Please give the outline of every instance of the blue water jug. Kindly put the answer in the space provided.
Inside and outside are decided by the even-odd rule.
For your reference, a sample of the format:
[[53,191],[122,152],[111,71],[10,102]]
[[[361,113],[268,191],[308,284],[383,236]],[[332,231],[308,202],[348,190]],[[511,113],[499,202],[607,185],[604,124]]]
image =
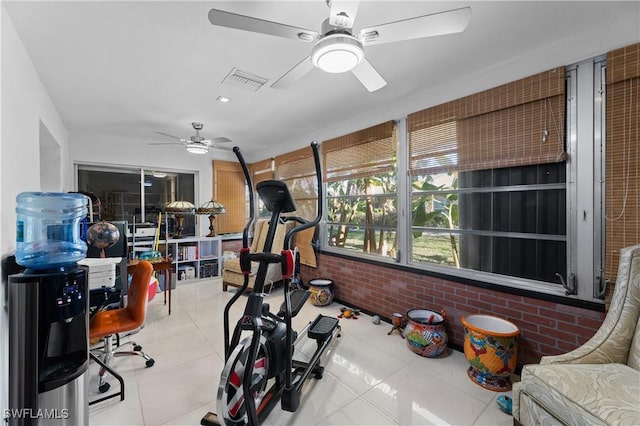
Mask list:
[[16,209],[17,217],[16,240],[16,262],[21,265],[30,269],[41,270],[73,265],[78,261],[86,257],[87,245],[82,239],[80,222],[86,218],[88,198],[84,195],[75,193],[22,192],[16,197],[17,205]]

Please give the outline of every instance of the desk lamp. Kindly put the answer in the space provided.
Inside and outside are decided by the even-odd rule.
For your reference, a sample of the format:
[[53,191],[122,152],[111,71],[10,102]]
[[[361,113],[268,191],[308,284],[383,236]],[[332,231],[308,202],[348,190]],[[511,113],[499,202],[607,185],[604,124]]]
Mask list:
[[168,213],[174,213],[177,221],[177,227],[176,232],[174,236],[175,239],[180,239],[184,237],[182,233],[184,224],[184,214],[194,213],[195,209],[195,205],[190,202],[186,201],[174,201],[166,205],[165,210]]
[[209,232],[205,237],[212,237],[216,236],[214,223],[215,221],[216,215],[227,213],[224,206],[218,202],[214,200],[210,200],[196,210],[196,213],[200,215],[208,215],[209,221],[210,221]]

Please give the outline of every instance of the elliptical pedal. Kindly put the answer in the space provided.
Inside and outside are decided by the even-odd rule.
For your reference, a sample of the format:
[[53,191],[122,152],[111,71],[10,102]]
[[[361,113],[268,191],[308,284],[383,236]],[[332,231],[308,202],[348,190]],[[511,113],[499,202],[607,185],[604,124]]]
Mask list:
[[312,339],[319,340],[325,340],[330,337],[332,333],[338,325],[339,321],[337,318],[323,315],[319,314],[317,318],[312,323],[308,330],[308,337]]
[[[291,308],[292,312],[291,311],[292,318],[296,316],[300,311],[304,305],[310,294],[309,290],[299,289],[295,289],[290,291]],[[285,311],[285,304],[283,303],[280,307],[277,315],[280,317],[284,317]]]

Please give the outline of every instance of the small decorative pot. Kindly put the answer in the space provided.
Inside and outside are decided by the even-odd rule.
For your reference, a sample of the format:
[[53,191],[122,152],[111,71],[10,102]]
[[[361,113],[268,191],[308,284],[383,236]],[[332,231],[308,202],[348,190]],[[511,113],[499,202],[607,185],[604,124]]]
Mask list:
[[485,388],[499,392],[510,390],[511,386],[510,376],[516,368],[517,358],[518,338],[520,331],[516,325],[504,319],[488,315],[475,314],[461,317],[461,321],[464,326],[464,354],[470,365],[466,373],[473,382]]
[[325,306],[331,304],[334,296],[333,285],[333,281],[328,279],[319,279],[313,279],[309,281],[309,289],[311,293],[310,298],[312,304],[316,306]]
[[407,316],[408,320],[404,330],[404,335],[406,339],[408,348],[413,352],[422,356],[433,358],[438,356],[445,350],[447,343],[447,336],[444,324],[446,316],[445,312],[438,313],[434,311],[421,309],[415,309],[407,312]]

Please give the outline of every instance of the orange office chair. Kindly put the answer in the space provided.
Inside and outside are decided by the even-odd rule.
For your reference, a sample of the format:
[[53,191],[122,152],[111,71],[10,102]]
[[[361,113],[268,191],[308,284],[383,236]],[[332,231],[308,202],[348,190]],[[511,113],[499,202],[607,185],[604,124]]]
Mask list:
[[142,351],[142,347],[133,342],[126,343],[133,345],[133,351],[114,351],[113,337],[119,334],[139,329],[145,321],[148,298],[149,285],[153,271],[153,266],[148,261],[141,261],[135,268],[132,280],[129,286],[127,306],[122,308],[97,312],[90,320],[90,339],[103,339],[104,343],[100,358],[91,352],[91,358],[101,366],[99,374],[99,392],[104,393],[109,390],[110,384],[105,381],[105,375],[107,371],[117,378],[121,386],[121,392],[92,402],[93,403],[119,395],[124,399],[124,383],[121,377],[108,366],[113,356],[135,355],[142,356],[146,361],[146,367],[154,366],[154,360]]

